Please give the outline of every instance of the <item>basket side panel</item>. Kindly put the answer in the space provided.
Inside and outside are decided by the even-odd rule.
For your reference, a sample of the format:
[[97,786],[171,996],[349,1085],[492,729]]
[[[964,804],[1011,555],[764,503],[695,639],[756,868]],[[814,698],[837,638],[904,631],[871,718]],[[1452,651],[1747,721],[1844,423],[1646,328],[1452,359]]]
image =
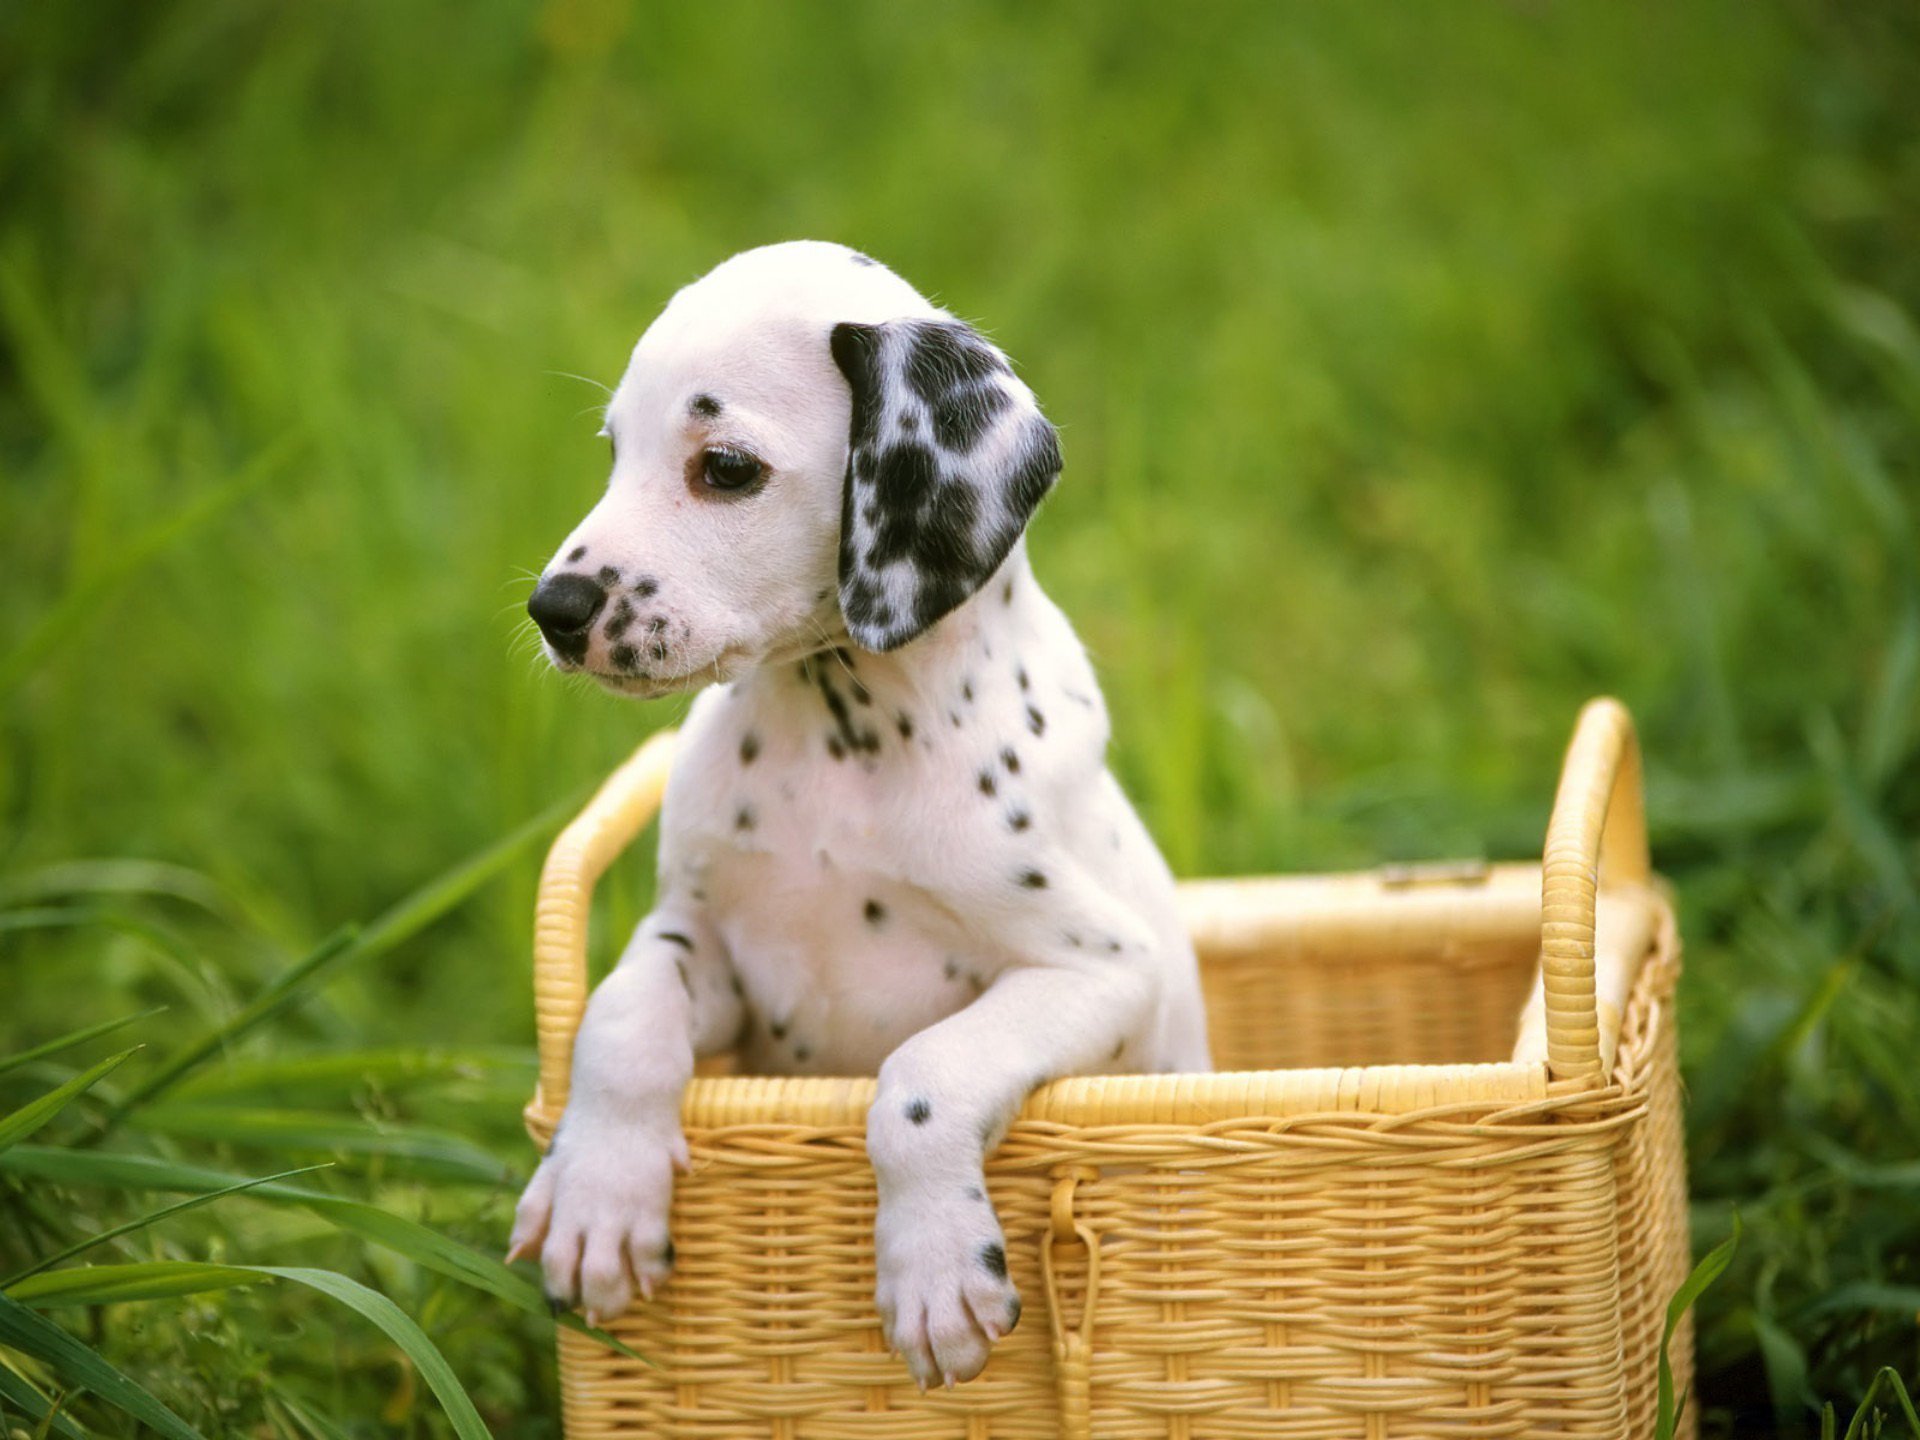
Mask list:
[[[1618,1153],[1618,1181],[1621,1197],[1623,1338],[1632,1434],[1651,1434],[1655,1415],[1658,1348],[1669,1300],[1686,1278],[1691,1261],[1683,1128],[1673,1001],[1679,955],[1671,913],[1663,908],[1656,930],[1655,950],[1643,970],[1626,1014],[1615,1077],[1626,1088],[1646,1094],[1648,1114]],[[1677,1393],[1687,1393],[1693,1370],[1693,1330],[1691,1314],[1678,1327],[1670,1351]],[[1693,1406],[1682,1417],[1681,1436],[1695,1434]]]
[[1064,1176],[1075,1176],[1070,1217],[1098,1238],[1100,1282],[1089,1294],[1087,1257],[1076,1241],[1054,1251],[1061,1318],[1076,1330],[1091,1304],[1089,1384],[1078,1402],[1097,1437],[1213,1437],[1620,1436],[1624,1431],[1615,1190],[1620,1127],[1551,1121],[1535,1109],[1524,1124],[1485,1124],[1469,1114],[1409,1122],[1345,1115],[1205,1127],[1018,1125],[989,1165],[989,1188],[1006,1230],[1009,1271],[1026,1300],[1026,1316],[976,1382],[920,1397],[882,1343],[872,1301],[873,1182],[857,1127],[736,1126],[690,1134],[695,1168],[675,1193],[676,1274],[660,1295],[615,1324],[619,1337],[656,1363],[647,1368],[569,1332],[561,1332],[562,1385],[571,1440],[730,1440],[773,1435],[795,1440],[1054,1440],[1065,1400],[1039,1264]]
[[1349,1127],[1325,1125],[1247,1164],[1109,1171],[1080,1191],[1102,1250],[1092,1350],[1092,1435],[1141,1436],[1486,1437],[1540,1434],[1618,1438],[1624,1431],[1611,1137],[1591,1134],[1572,1145],[1407,1131],[1370,1139]]
[[875,1187],[859,1127],[743,1126],[688,1131],[694,1169],[677,1184],[671,1221],[676,1253],[675,1273],[653,1302],[638,1304],[610,1328],[654,1365],[646,1367],[571,1331],[560,1331],[561,1374],[568,1440],[882,1440],[1052,1439],[1059,1433],[1056,1385],[1037,1269],[1037,1234],[1046,1221],[1047,1187],[1040,1177],[991,1176],[991,1194],[1006,1228],[1008,1271],[1028,1303],[1028,1317],[998,1345],[986,1375],[954,1391],[920,1396],[903,1363],[887,1354],[875,1310],[872,1247]]

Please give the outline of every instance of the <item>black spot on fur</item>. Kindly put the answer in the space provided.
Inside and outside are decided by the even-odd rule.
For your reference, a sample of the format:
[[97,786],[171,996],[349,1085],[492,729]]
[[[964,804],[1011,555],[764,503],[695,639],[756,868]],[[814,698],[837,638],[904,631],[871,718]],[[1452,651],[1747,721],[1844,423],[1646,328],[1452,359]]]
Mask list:
[[978,786],[982,794],[991,797],[996,793],[997,785],[994,775],[990,770],[984,770],[979,773],[978,780]]
[[1029,729],[1037,737],[1043,735],[1046,724],[1045,715],[1030,704],[1027,708],[1027,720]]
[[846,747],[837,735],[829,735],[827,739],[827,748],[831,757],[837,761],[845,759]]
[[611,657],[616,667],[622,670],[630,670],[634,668],[637,662],[638,654],[634,646],[630,644],[620,644],[613,647]]
[[606,626],[606,634],[610,639],[617,640],[621,638],[634,620],[634,612],[630,601],[623,596],[616,605],[613,613]]
[[676,972],[684,991],[691,1000],[692,994],[692,985],[689,972],[684,959],[676,957],[675,962]]
[[1016,678],[1019,689],[1024,692],[1029,689],[1029,677],[1023,665],[1016,667]]
[[1008,1318],[1005,1330],[1010,1333],[1017,1328],[1022,1314],[1022,1301],[1017,1293],[1009,1297],[1008,1308]]
[[617,584],[620,579],[620,573],[617,568],[610,566],[602,566],[596,573],[596,578],[602,586],[610,587]]
[[1036,869],[1029,868],[1019,873],[1018,882],[1021,887],[1035,890],[1047,888],[1048,880],[1044,873]]
[[666,629],[668,623],[665,617],[656,615],[648,619],[645,628],[647,633],[657,635]]
[[865,903],[863,910],[865,920],[871,925],[877,926],[883,923],[887,913],[885,907],[878,901],[870,898]]
[[775,1041],[784,1039],[788,1030],[788,1021],[775,1021],[769,1023],[769,1033]]
[[908,383],[921,400],[933,405],[956,387],[979,384],[1006,372],[1006,365],[992,347],[970,328],[956,321],[938,322],[912,322],[904,372]]
[[962,722],[957,712],[949,711],[948,715],[951,725],[955,728],[961,728]]
[[856,704],[863,706],[869,706],[872,702],[871,694],[867,687],[859,679],[855,678],[850,681],[851,693]]
[[1007,1275],[1005,1255],[1002,1245],[998,1243],[989,1243],[980,1250],[979,1259],[982,1266],[996,1278],[1004,1280]]
[[804,1063],[810,1059],[812,1053],[810,1047],[804,1044],[797,1043],[794,1047],[794,1056],[796,1061]]
[[756,818],[752,807],[743,805],[737,811],[734,823],[736,831],[744,832],[754,830],[756,823]]
[[1002,749],[1000,756],[1002,763],[1009,772],[1016,774],[1020,772],[1020,763],[1017,753],[1010,747]]
[[969,971],[967,975],[968,983],[976,995],[984,992],[987,983],[978,972]]
[[649,645],[649,654],[655,662],[664,661],[667,657],[667,647],[665,643],[657,641]]
[[967,1198],[976,1202],[981,1202],[987,1199],[985,1191],[979,1186],[968,1186],[965,1192]]
[[992,423],[1012,405],[1008,392],[998,386],[989,385],[952,391],[931,407],[931,419],[936,440],[947,450],[962,453],[972,450],[985,435]]
[[1119,953],[1123,948],[1121,942],[1117,939],[1109,938],[1106,944],[1107,953]]
[[1110,1054],[1110,1060],[1115,1060],[1119,1059],[1125,1050],[1126,1042],[1124,1037],[1116,1043]]
[[695,947],[691,939],[681,932],[673,931],[663,931],[658,933],[656,938],[664,942],[676,945],[689,952],[693,951]]
[[1016,833],[1027,831],[1031,824],[1031,816],[1029,812],[1023,809],[1017,808],[1008,812],[1007,821],[1009,828]]
[[943,966],[943,973],[945,978],[951,982],[959,977],[959,966],[953,957],[949,956],[945,960]]
[[962,696],[963,700],[970,703],[974,699],[973,688],[970,679],[963,680],[962,691]]
[[750,764],[757,758],[760,748],[760,743],[757,736],[754,732],[749,731],[742,738],[739,749],[739,757],[742,764]]
[[923,1098],[916,1098],[909,1102],[904,1111],[906,1118],[913,1124],[917,1126],[925,1124],[931,1115],[931,1108],[929,1102]]
[[745,993],[743,983],[737,974],[729,975],[730,988],[736,997],[743,998]]
[[586,556],[588,547],[584,545],[579,545],[567,555],[567,563],[577,563]]
[[914,732],[914,725],[910,716],[903,712],[896,717],[896,727],[900,736],[904,740],[911,739]]
[[717,416],[721,413],[722,405],[716,398],[708,394],[702,393],[693,396],[689,407],[692,414],[709,418]]
[[[848,706],[825,665],[815,665],[810,672],[835,726],[835,735],[828,745],[831,752],[837,743],[843,751],[875,753],[879,747],[878,735],[872,731],[855,726]],[[865,692],[857,678],[853,683],[857,694]],[[841,753],[835,753],[835,759],[842,758]]]
[[649,598],[658,592],[658,584],[652,577],[642,577],[633,585],[634,593],[642,599]]
[[1004,584],[1002,595],[1003,603],[1010,606],[1012,602],[1014,586],[1012,581],[1010,580]]
[[1081,948],[1083,943],[1081,938],[1077,932],[1065,932],[1064,937],[1068,944],[1073,948]]

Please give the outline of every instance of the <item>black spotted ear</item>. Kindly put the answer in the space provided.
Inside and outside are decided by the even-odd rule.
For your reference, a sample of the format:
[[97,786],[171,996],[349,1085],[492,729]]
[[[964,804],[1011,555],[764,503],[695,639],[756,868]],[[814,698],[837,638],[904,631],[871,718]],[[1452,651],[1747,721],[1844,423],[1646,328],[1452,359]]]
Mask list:
[[1004,560],[1062,467],[1056,432],[1002,353],[970,327],[958,321],[899,320],[878,325],[838,324],[831,333],[832,355],[851,388],[852,410],[839,546],[839,595],[848,631],[857,644],[872,651],[889,651],[915,638],[982,587]]

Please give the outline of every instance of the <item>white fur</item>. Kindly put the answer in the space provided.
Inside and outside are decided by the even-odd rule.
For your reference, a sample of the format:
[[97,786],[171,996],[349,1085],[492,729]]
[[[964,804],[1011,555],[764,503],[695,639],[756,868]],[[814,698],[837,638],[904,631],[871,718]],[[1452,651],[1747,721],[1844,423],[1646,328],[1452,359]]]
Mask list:
[[[618,456],[607,494],[561,547],[550,571],[616,569],[625,588],[643,575],[656,586],[628,623],[665,651],[646,678],[617,673],[603,617],[576,664],[615,690],[647,694],[714,681],[692,704],[662,812],[658,903],[590,1004],[575,1046],[572,1098],[554,1146],[521,1199],[512,1253],[540,1251],[550,1295],[607,1318],[664,1280],[672,1168],[686,1162],[677,1106],[697,1056],[737,1048],[758,1073],[879,1074],[867,1136],[879,1186],[877,1303],[888,1337],[921,1383],[972,1378],[1018,1314],[1017,1296],[983,1256],[1005,1240],[981,1189],[981,1163],[1035,1084],[1071,1073],[1205,1070],[1209,1064],[1194,956],[1175,910],[1172,876],[1104,763],[1109,725],[1092,670],[1064,615],[1041,593],[1020,543],[976,593],[924,633],[884,655],[852,648],[834,596],[851,399],[827,345],[835,323],[946,318],[889,271],[837,246],[797,242],[738,255],[678,295],[641,340],[607,413]],[[745,499],[704,496],[686,482],[690,458],[715,439],[752,451],[772,467],[765,489]],[[689,413],[696,394],[722,402],[711,420]]]

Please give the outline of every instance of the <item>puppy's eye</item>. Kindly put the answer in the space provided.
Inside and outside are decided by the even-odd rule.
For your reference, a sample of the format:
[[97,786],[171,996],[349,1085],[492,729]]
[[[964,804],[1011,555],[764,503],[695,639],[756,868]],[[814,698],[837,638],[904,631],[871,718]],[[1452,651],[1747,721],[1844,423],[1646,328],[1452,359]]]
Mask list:
[[702,457],[702,476],[705,484],[715,490],[736,492],[752,487],[764,477],[765,467],[759,459],[745,452],[729,447],[717,446],[704,450]]

